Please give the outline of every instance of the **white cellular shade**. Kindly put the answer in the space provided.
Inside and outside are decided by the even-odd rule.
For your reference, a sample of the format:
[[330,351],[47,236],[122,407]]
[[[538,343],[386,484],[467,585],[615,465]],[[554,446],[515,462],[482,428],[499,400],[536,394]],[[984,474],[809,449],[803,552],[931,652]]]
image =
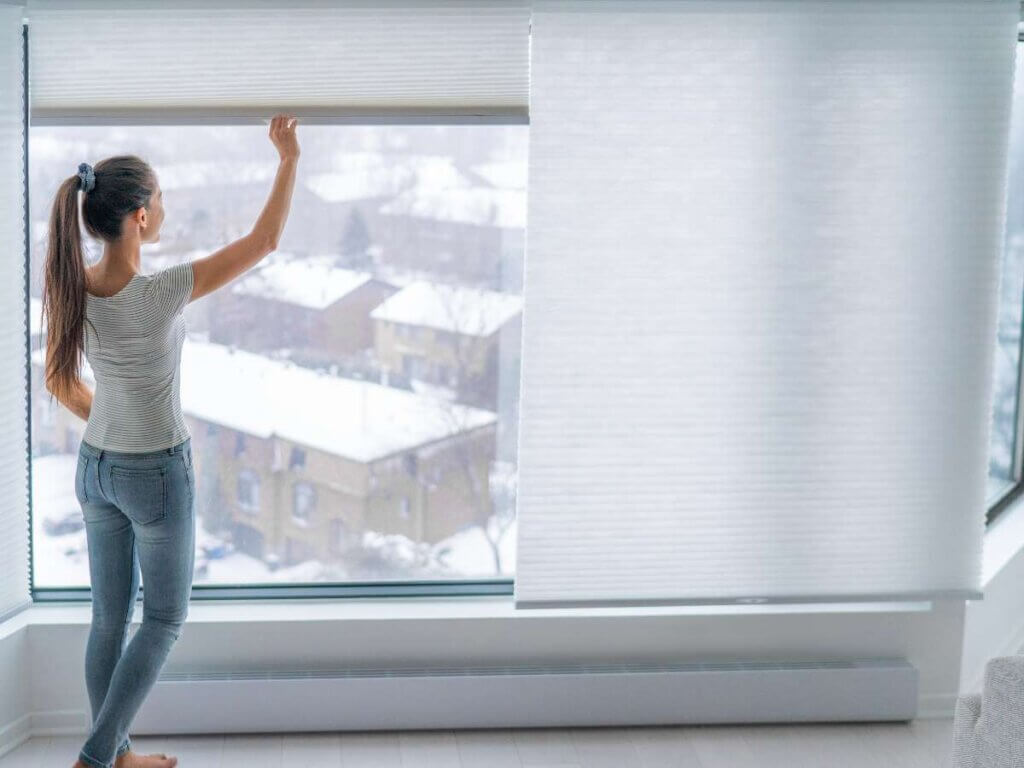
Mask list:
[[0,620],[29,604],[28,523],[27,355],[25,282],[24,163],[25,158],[22,20],[23,8],[8,4],[0,4],[0,316],[0,361],[0,443]]
[[529,180],[519,467],[516,606],[850,599],[979,594],[999,262],[1004,222],[1008,136],[1019,4],[1011,0],[691,0],[534,0],[532,16]]
[[526,0],[302,0],[291,1],[221,0],[172,2],[135,0],[29,0],[27,14],[30,27],[30,95],[33,120],[125,119],[159,112],[162,119],[182,116],[211,121],[289,111],[307,119],[364,118],[377,114],[525,116],[528,96],[529,9]]

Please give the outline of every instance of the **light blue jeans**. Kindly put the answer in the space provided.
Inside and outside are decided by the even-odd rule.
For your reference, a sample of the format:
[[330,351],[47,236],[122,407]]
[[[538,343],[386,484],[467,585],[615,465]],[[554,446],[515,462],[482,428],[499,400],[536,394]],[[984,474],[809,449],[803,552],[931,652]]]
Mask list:
[[[145,453],[110,452],[81,441],[75,479],[75,490],[85,521],[92,595],[92,620],[85,653],[85,673],[92,714],[92,729],[78,757],[84,764],[98,768],[110,768],[117,757],[129,748],[128,728],[156,680],[170,650],[180,636],[187,616],[193,578],[195,530],[194,500],[195,490],[190,438],[171,448]],[[129,643],[124,645],[140,586],[140,566],[143,584],[143,621]]]

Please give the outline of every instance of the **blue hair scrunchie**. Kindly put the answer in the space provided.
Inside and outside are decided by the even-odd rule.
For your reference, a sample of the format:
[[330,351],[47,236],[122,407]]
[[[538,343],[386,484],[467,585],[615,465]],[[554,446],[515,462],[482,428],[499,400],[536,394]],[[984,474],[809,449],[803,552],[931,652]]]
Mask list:
[[85,192],[91,191],[95,185],[95,176],[93,168],[87,163],[83,162],[78,165],[78,174],[80,181],[79,188]]

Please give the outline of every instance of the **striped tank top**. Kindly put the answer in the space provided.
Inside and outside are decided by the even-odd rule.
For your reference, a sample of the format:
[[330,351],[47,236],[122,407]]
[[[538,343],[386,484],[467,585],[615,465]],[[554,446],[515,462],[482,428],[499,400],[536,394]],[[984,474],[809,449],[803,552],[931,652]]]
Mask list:
[[84,329],[84,352],[95,377],[95,391],[83,439],[92,446],[113,451],[140,453],[172,447],[191,437],[180,407],[180,360],[186,324],[182,312],[191,297],[194,279],[191,261],[187,261],[148,275],[136,274],[121,291],[111,296],[101,297],[87,293]]

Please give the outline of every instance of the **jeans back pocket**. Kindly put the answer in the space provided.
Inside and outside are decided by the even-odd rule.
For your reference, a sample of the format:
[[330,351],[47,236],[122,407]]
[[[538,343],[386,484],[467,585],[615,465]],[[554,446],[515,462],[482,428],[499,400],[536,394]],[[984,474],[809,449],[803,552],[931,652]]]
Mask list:
[[165,467],[143,468],[131,468],[114,466],[110,469],[113,494],[116,503],[123,513],[136,523],[144,525],[156,522],[164,518],[166,513],[165,504],[166,492]]

